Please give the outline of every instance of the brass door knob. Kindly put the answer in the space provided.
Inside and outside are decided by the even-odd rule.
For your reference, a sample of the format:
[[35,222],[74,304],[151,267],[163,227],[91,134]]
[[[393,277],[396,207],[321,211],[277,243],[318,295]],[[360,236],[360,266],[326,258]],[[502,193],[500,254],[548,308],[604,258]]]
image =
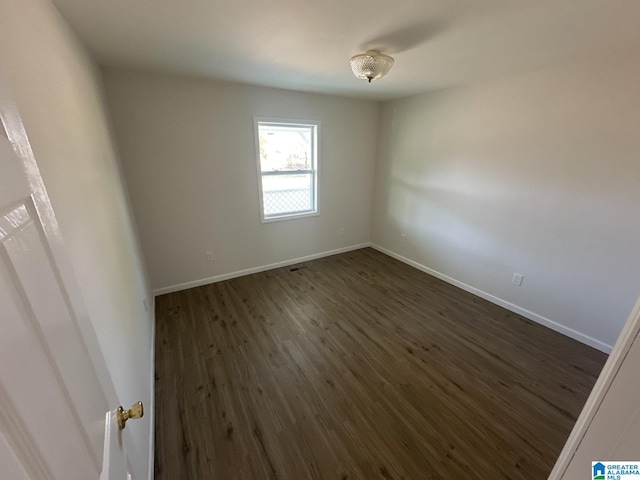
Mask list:
[[126,421],[130,419],[137,419],[143,417],[144,413],[143,406],[142,402],[137,402],[129,408],[126,412],[121,405],[117,410],[117,420],[120,430],[124,429],[126,425]]

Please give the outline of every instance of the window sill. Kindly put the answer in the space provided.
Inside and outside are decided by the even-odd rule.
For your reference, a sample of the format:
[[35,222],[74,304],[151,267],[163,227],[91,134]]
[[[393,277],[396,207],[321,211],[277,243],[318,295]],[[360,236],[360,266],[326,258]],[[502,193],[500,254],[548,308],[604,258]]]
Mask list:
[[316,212],[299,213],[284,215],[278,215],[280,216],[262,218],[260,223],[269,223],[297,219],[311,217],[319,216],[319,211],[314,211]]

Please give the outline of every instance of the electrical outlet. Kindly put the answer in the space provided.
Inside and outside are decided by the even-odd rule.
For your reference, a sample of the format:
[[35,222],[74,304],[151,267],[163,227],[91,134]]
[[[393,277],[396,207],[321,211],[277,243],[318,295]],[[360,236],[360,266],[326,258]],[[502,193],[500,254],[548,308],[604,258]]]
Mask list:
[[514,273],[512,277],[512,284],[516,286],[521,286],[524,278],[524,275],[523,275],[519,273]]
[[344,229],[345,228],[341,227],[339,229],[339,235],[340,237],[344,236]]
[[148,313],[148,304],[146,299],[143,299],[143,304],[145,312]]
[[405,233],[401,233],[400,235],[401,239],[401,242],[406,242],[406,235]]
[[206,252],[206,255],[207,261],[211,262],[215,261],[214,260],[213,252]]

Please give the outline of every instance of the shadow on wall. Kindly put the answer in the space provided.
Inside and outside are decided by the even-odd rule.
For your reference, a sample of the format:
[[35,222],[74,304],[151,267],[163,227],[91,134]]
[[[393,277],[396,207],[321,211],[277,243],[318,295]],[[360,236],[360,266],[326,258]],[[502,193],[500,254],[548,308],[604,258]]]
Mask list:
[[[434,257],[434,251],[428,247],[440,245],[459,253],[470,254],[481,261],[495,258],[486,252],[501,251],[504,257],[511,258],[513,247],[502,241],[472,214],[480,196],[485,203],[491,196],[491,192],[482,192],[475,187],[467,189],[460,187],[461,181],[449,182],[440,180],[435,176],[430,176],[426,182],[416,178],[410,180],[393,175],[391,179],[391,184],[386,201],[386,209],[392,233],[392,243],[396,245],[396,239],[407,245],[403,246],[405,253],[430,261],[437,260],[436,264],[441,264],[442,256]],[[446,207],[448,205],[457,205],[462,208]],[[468,179],[469,184],[474,184],[473,179]],[[494,192],[494,201],[499,201]],[[502,262],[506,268],[508,262]]]

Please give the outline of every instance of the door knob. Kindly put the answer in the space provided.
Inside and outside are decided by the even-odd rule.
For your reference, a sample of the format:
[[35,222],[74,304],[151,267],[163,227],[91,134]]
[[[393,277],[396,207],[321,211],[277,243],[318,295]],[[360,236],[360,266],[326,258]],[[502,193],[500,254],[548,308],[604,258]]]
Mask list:
[[137,419],[143,417],[144,413],[143,406],[142,402],[137,402],[129,409],[125,411],[122,406],[119,406],[117,410],[117,420],[120,430],[124,429],[126,425],[126,421],[130,419]]

